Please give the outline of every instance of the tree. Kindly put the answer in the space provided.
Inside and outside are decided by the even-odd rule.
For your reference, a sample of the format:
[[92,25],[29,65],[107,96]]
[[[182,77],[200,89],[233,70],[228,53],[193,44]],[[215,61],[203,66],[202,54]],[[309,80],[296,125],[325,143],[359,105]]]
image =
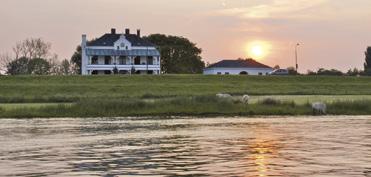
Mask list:
[[173,36],[169,36],[161,34],[152,34],[144,38],[157,46],[160,51],[161,55],[161,68],[164,73],[182,73],[187,74],[202,73],[205,64],[202,60],[201,55],[202,49],[198,48],[195,43],[193,43],[187,39],[183,37]]
[[6,66],[7,69],[6,73],[10,75],[24,75],[29,74],[28,66],[29,62],[29,59],[25,57],[21,57],[21,58],[10,61]]
[[7,69],[7,65],[13,60],[11,56],[7,53],[3,54],[1,54],[0,57],[0,74],[3,73],[3,74],[6,73]]
[[39,58],[34,58],[30,60],[29,59],[28,68],[28,73],[34,75],[45,75],[49,74],[50,67],[50,63],[45,59]]
[[352,69],[349,69],[346,74],[349,76],[358,76],[362,74],[362,71],[361,71],[356,68]]
[[62,75],[67,75],[71,74],[71,66],[70,62],[66,59],[65,59],[61,62],[60,67],[60,71]]
[[47,58],[50,52],[51,46],[51,44],[42,40],[41,38],[29,38],[31,39],[26,39],[17,43],[13,48],[13,51],[15,55],[15,59],[17,59],[21,57],[30,58],[28,59],[35,58]]
[[366,75],[371,76],[371,47],[368,47],[366,52],[365,53],[366,58],[365,56],[365,58],[364,71]]
[[317,75],[317,73],[311,70],[308,70],[307,73],[307,75]]
[[42,40],[41,38],[30,38],[16,43],[16,44],[13,48],[14,56],[16,57],[11,57],[11,55],[5,55],[1,57],[0,69],[5,69],[7,74],[13,75],[28,74],[45,74],[49,73],[50,65],[49,61],[46,60],[50,55],[51,44]]
[[81,74],[82,58],[82,48],[80,44],[79,46],[77,46],[76,50],[72,56],[70,62],[72,66],[73,64],[74,71],[75,73],[80,74]]
[[317,75],[321,75],[332,76],[341,76],[345,74],[340,71],[335,69],[330,69],[330,70],[322,68],[321,68],[317,71]]
[[287,69],[289,73],[289,75],[298,75],[298,71],[297,73],[296,68],[292,67],[288,67]]
[[280,66],[278,65],[276,65],[272,68],[275,69],[280,69]]

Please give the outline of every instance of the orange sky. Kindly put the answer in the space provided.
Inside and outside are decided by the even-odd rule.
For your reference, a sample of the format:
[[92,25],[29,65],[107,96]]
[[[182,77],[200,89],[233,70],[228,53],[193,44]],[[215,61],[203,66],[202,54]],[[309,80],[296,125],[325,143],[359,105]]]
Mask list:
[[111,27],[116,27],[119,32],[128,27],[133,31],[137,28],[141,28],[144,35],[152,33],[160,33],[184,36],[197,43],[203,50],[203,55],[204,60],[211,63],[223,59],[231,59],[241,57],[248,57],[249,54],[246,49],[249,44],[258,41],[270,46],[263,49],[266,55],[260,59],[265,63],[272,66],[278,64],[282,67],[294,66],[294,48],[297,41],[302,44],[299,49],[299,59],[300,71],[305,72],[309,69],[315,70],[320,67],[335,68],[346,70],[352,67],[362,67],[366,47],[371,44],[371,0],[241,0],[1,0],[0,13],[0,53],[11,52],[11,47],[18,41],[30,37],[40,37],[52,43],[53,51],[58,54],[60,58],[69,58],[80,41],[82,33],[86,33],[90,38],[97,37],[109,31]]

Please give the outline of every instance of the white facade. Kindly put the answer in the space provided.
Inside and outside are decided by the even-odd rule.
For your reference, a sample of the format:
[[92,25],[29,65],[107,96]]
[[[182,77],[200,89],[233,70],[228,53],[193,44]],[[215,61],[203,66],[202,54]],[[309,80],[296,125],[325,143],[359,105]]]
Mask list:
[[204,70],[204,74],[207,75],[267,75],[274,70],[270,68],[207,68],[205,69]]
[[[112,42],[112,45],[101,45],[103,46],[95,45],[88,45],[86,35],[82,35],[82,64],[81,71],[82,75],[103,74],[112,74],[117,71],[120,74],[161,74],[161,60],[159,51],[152,45],[137,45],[141,43],[140,38],[140,31],[138,30],[137,37],[133,36],[138,40],[135,46],[126,38],[126,36],[135,34],[117,34],[113,28],[111,34],[105,34],[108,35],[113,35],[114,37],[118,37],[117,40]],[[106,44],[103,39],[102,44]]]

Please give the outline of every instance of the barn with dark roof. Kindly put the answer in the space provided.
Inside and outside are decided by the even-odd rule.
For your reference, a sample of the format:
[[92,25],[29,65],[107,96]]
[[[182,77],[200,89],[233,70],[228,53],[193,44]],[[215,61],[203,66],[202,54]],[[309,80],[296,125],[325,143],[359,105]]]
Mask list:
[[238,59],[236,60],[223,60],[219,62],[210,65],[206,68],[204,70],[204,74],[207,75],[267,75],[274,70],[269,66],[252,59]]

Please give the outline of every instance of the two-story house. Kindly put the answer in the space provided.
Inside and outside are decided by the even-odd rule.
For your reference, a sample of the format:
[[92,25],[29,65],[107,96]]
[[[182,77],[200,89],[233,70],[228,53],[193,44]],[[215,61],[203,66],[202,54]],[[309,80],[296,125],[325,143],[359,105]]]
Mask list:
[[137,34],[130,34],[130,30],[126,28],[125,33],[116,33],[116,29],[111,29],[111,33],[105,34],[99,38],[88,42],[86,35],[82,35],[82,75],[109,74],[117,73],[120,74],[160,74],[161,72],[160,53],[153,44],[140,37],[140,30],[137,30]]

